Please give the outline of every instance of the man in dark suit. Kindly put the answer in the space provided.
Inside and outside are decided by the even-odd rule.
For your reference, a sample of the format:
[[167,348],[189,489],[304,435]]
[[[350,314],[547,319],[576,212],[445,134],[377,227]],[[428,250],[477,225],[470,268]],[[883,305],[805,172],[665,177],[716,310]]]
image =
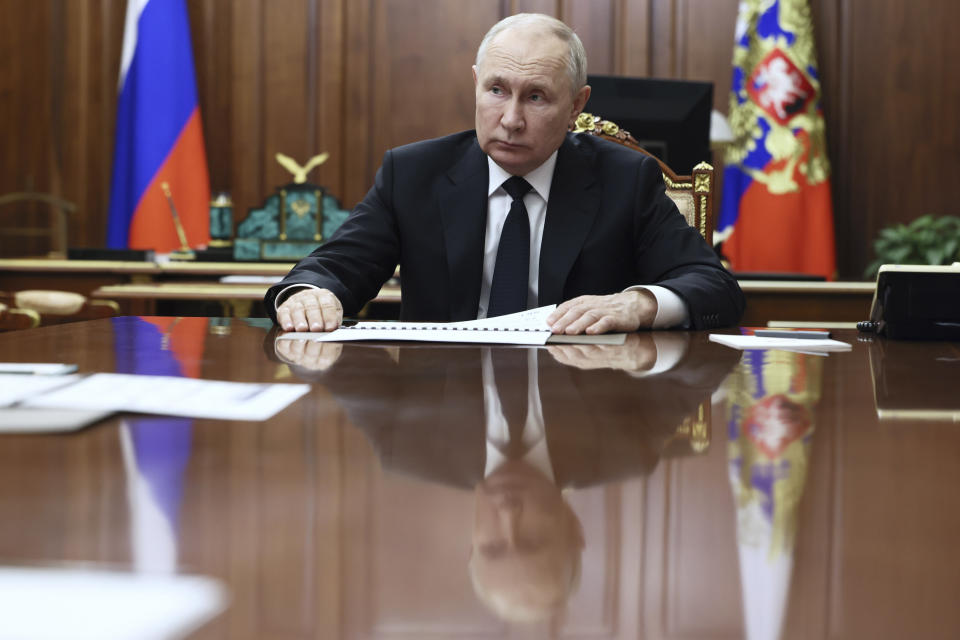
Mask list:
[[332,330],[374,297],[399,263],[402,289],[401,319],[424,321],[466,320],[556,303],[559,307],[548,319],[555,333],[596,333],[676,326],[707,328],[737,323],[745,303],[735,279],[725,271],[697,231],[689,226],[666,194],[657,162],[612,142],[566,133],[589,99],[590,87],[586,85],[586,58],[580,40],[565,24],[547,16],[520,13],[496,24],[481,43],[473,71],[476,93],[476,130],[404,146],[387,152],[372,189],[334,236],[301,262],[264,298],[269,312],[284,330]]

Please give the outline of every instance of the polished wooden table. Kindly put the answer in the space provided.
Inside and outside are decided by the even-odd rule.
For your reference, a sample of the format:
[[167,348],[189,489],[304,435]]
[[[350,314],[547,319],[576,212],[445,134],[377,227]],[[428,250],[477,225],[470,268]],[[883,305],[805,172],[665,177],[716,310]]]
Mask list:
[[[83,566],[210,575],[224,583],[230,606],[195,634],[200,638],[872,638],[952,638],[960,636],[960,402],[960,344],[863,341],[853,332],[837,332],[853,351],[823,356],[777,351],[737,352],[709,342],[703,333],[637,334],[621,347],[486,348],[475,346],[372,343],[279,348],[262,320],[125,317],[0,334],[0,360],[76,362],[81,372],[140,372],[253,382],[310,382],[311,392],[266,423],[251,423],[119,415],[72,435],[0,435],[0,564],[11,566]],[[485,474],[495,456],[485,441],[485,406],[496,396],[507,413],[511,388],[538,400],[543,444]],[[134,533],[145,510],[155,514],[153,543]]]

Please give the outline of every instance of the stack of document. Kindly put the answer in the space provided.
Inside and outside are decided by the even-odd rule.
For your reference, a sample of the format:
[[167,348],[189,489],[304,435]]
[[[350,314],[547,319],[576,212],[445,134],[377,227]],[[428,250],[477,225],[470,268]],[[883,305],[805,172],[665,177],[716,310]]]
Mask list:
[[829,338],[806,338],[768,337],[748,335],[709,334],[710,340],[730,347],[743,350],[754,349],[770,349],[785,350],[818,355],[824,355],[830,352],[843,352],[852,350],[851,344]]
[[50,431],[62,431],[78,429],[119,411],[200,418],[260,421],[267,420],[309,391],[309,385],[301,384],[243,383],[205,380],[168,376],[99,373],[87,375],[59,375],[3,374],[0,389],[0,433]]
[[470,343],[525,345],[544,345],[548,343],[560,343],[624,344],[626,334],[582,335],[554,335],[546,319],[557,305],[549,305],[512,314],[484,319],[444,323],[406,322],[360,322],[329,332],[291,332],[279,336],[277,340],[306,340],[322,342],[334,342],[372,340]]

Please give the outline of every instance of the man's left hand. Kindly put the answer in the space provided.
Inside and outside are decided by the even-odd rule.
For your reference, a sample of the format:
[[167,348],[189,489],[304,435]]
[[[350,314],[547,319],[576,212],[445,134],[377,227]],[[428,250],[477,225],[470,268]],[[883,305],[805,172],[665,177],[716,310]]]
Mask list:
[[631,332],[641,328],[650,328],[656,316],[657,304],[655,296],[644,288],[603,296],[581,296],[562,303],[546,319],[554,334],[600,334],[610,332]]

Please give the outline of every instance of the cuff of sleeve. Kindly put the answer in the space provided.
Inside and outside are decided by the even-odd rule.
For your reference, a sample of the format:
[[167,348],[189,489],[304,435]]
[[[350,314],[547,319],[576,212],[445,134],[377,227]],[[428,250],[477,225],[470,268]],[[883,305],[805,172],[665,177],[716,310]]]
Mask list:
[[274,304],[276,312],[279,306],[288,298],[299,290],[308,289],[318,289],[320,288],[310,284],[291,284],[280,291],[277,295]]
[[677,332],[651,332],[657,353],[654,365],[648,370],[630,373],[633,377],[638,378],[659,374],[671,370],[677,365],[687,352],[689,343],[689,338],[688,334]]
[[657,329],[674,328],[672,327],[685,328],[689,327],[689,314],[683,300],[673,291],[657,285],[637,285],[629,287],[624,291],[645,289],[654,295],[658,306],[652,328]]

